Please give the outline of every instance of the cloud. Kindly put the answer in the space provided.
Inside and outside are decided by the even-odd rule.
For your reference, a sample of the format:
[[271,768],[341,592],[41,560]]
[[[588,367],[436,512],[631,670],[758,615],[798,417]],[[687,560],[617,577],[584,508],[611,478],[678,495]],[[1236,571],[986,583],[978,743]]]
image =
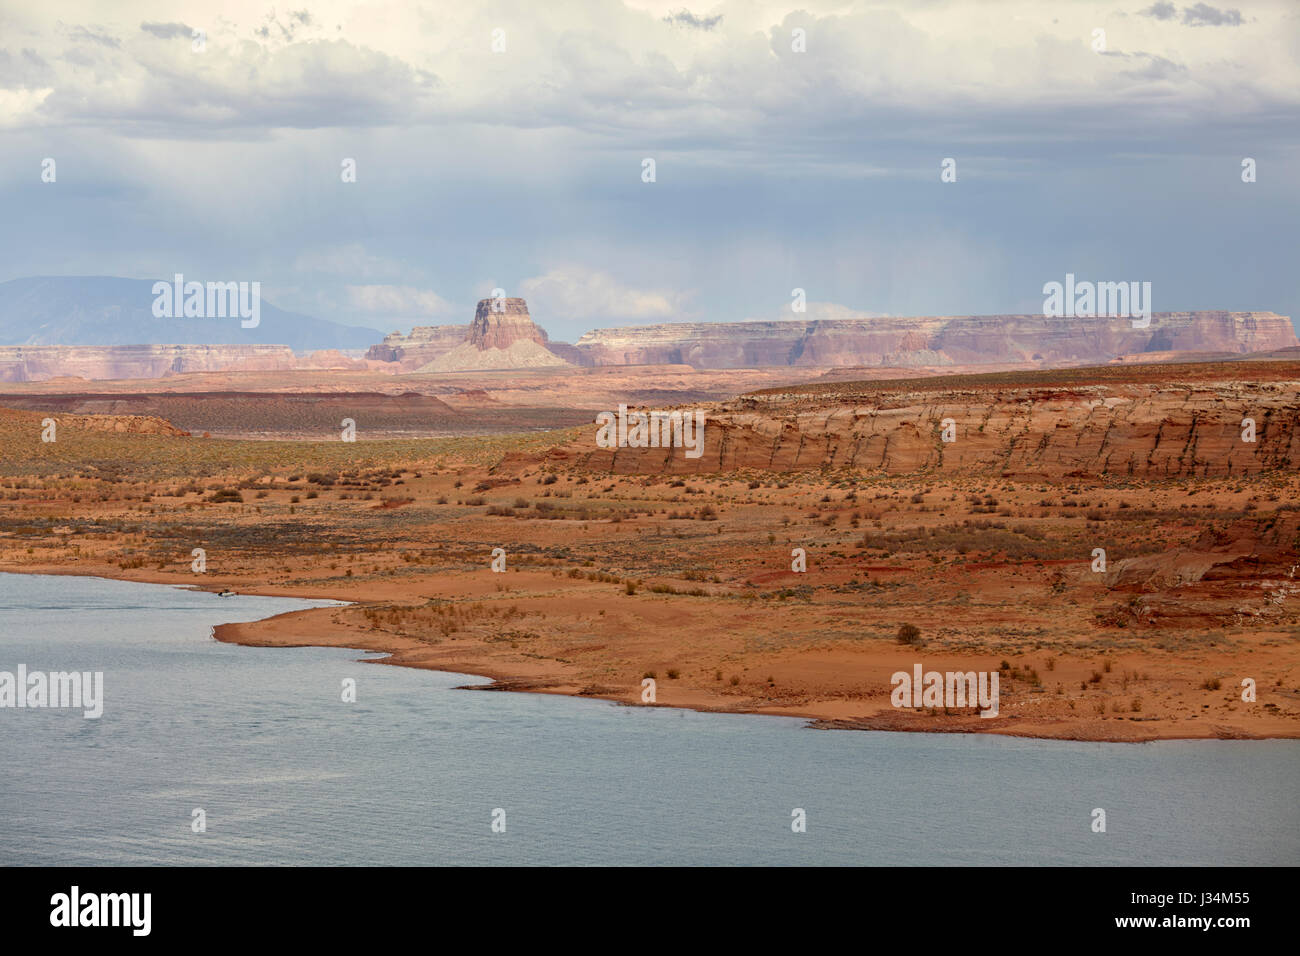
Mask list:
[[1149,8],[1140,11],[1141,15],[1152,17],[1159,20],[1170,20],[1176,17],[1177,11],[1175,4],[1168,2],[1157,2]]
[[301,32],[303,28],[309,28],[314,24],[310,11],[304,10],[290,13],[286,19],[279,18],[274,12],[267,14],[261,26],[255,30],[254,34],[263,40],[277,40],[287,43],[292,42]]
[[[365,313],[390,315],[395,318],[404,317],[456,316],[460,313],[453,305],[433,291],[406,286],[386,285],[347,285],[346,290],[348,303],[351,308]],[[461,316],[462,321],[468,320]]]
[[29,125],[34,121],[42,104],[54,90],[50,88],[38,89],[0,89],[0,128],[11,128]]
[[[1135,136],[1172,143],[1169,127],[1189,128],[1202,113],[1232,100],[1241,119],[1259,119],[1262,132],[1277,138],[1278,111],[1296,109],[1300,75],[1280,16],[1261,14],[1272,30],[1231,46],[1166,35],[1142,37],[1144,50],[1188,69],[1168,81],[1161,95],[1179,108],[1162,112],[1154,125],[1141,97],[1147,72],[1100,70],[1083,31],[1031,17],[1010,20],[937,4],[885,3],[837,8],[828,3],[785,14],[760,5],[726,5],[724,14],[638,9],[633,5],[559,0],[542,15],[522,5],[511,15],[506,56],[490,53],[490,38],[500,16],[471,5],[440,12],[436,21],[415,6],[387,6],[383,18],[355,12],[233,13],[208,23],[206,51],[164,41],[183,35],[194,15],[170,21],[134,20],[126,32],[95,26],[96,42],[67,45],[66,30],[44,12],[32,13],[31,48],[57,69],[38,85],[55,89],[39,110],[41,125],[110,128],[116,135],[245,139],[287,129],[355,128],[556,130],[614,141],[626,139],[696,152],[719,149],[772,159],[799,150],[823,163],[843,157],[860,162],[868,128],[872,145],[926,137],[939,129],[948,143],[983,143],[991,126],[1018,133],[1022,145],[1041,141],[1041,124],[1023,123],[1027,112],[1065,109],[1075,118],[1103,117],[1119,139]],[[1183,23],[1200,26],[1236,24],[1241,14],[1200,3],[1182,10]],[[1142,10],[1155,19],[1176,20],[1179,8],[1162,0]],[[806,53],[791,48],[795,28],[806,33]]]
[[[1023,0],[749,3],[697,1],[691,22],[662,18],[693,0],[415,5],[316,0],[307,19],[289,14],[306,4],[229,3],[120,1],[72,0],[64,4],[10,4],[0,40],[0,206],[25,227],[0,239],[1,274],[168,274],[175,258],[186,272],[257,277],[295,290],[294,308],[347,323],[466,323],[484,277],[529,300],[539,321],[562,339],[591,326],[742,317],[788,307],[790,288],[805,286],[810,297],[901,313],[1032,310],[1042,276],[1074,271],[1159,278],[1186,307],[1267,307],[1300,315],[1287,222],[1297,219],[1300,183],[1286,172],[1300,142],[1300,65],[1295,0],[1257,0],[1234,29],[1229,8],[1135,0],[1122,27],[1097,0],[1038,10]],[[1248,237],[1216,259],[1194,237],[1207,231]],[[1118,56],[1093,53],[1090,30],[1103,23]],[[1260,157],[1259,183],[1240,184],[1239,158]],[[39,159],[58,158],[59,184],[39,184]],[[959,182],[940,185],[939,162],[956,156]],[[1115,230],[1115,209],[1141,216],[1145,227]],[[191,24],[207,31],[205,51],[195,53],[185,31]],[[340,182],[342,158],[357,158],[359,181]],[[490,52],[494,27],[507,29],[508,53]],[[645,156],[658,161],[656,184],[639,181]],[[960,259],[973,246],[990,250],[989,262]],[[806,31],[806,53],[792,47],[793,30]]]
[[[1192,6],[1183,8],[1182,24],[1192,26],[1241,26],[1244,21],[1240,12],[1235,9],[1221,10],[1202,2]],[[1177,15],[1177,7],[1173,3],[1163,0],[1138,13],[1162,21],[1172,21]]]
[[518,293],[528,301],[530,312],[536,317],[541,316],[548,322],[571,320],[606,322],[610,320],[633,320],[652,321],[682,317],[683,303],[689,294],[635,289],[623,284],[607,273],[572,265],[549,269],[545,274],[522,280]]
[[712,30],[724,19],[722,14],[709,17],[698,16],[685,9],[667,15],[662,19],[668,23],[708,31]]
[[119,40],[111,35],[78,25],[73,27],[69,32],[72,39],[78,42],[90,42],[114,49],[120,48],[121,44]]
[[[334,276],[347,280],[400,277],[408,271],[401,262],[372,255],[359,242],[305,250],[297,256],[292,265],[293,271],[312,274]],[[392,287],[372,286],[369,288],[388,288]]]
[[181,22],[145,22],[122,40],[78,27],[70,32],[76,45],[52,56],[58,72],[46,83],[55,90],[41,105],[43,122],[58,125],[112,125],[125,135],[215,138],[226,132],[236,139],[282,128],[369,127],[391,125],[429,115],[431,96],[439,86],[437,76],[389,53],[337,38],[296,36],[310,24],[291,16],[264,40],[215,27],[207,32],[204,50],[169,41],[193,35],[190,27]]
[[54,80],[56,75],[52,65],[32,49],[24,49],[17,56],[6,50],[0,49],[0,88],[14,90],[22,88],[49,87]]
[[145,22],[140,25],[141,30],[158,38],[167,39],[183,38],[190,39],[193,35],[193,29],[184,23],[176,22],[167,23],[155,22]]
[[787,304],[772,312],[757,317],[748,317],[742,321],[833,321],[853,319],[888,318],[892,313],[862,310],[834,302],[808,301],[804,313],[794,313]]
[[1168,79],[1182,73],[1186,73],[1187,69],[1184,65],[1172,61],[1163,57],[1139,51],[1131,54],[1112,51],[1105,54],[1131,59],[1146,60],[1146,65],[1140,68],[1122,71],[1121,75],[1135,79],[1146,81]]
[[1241,14],[1237,9],[1220,10],[1203,2],[1191,7],[1184,7],[1183,12],[1183,23],[1192,26],[1239,26],[1244,22]]

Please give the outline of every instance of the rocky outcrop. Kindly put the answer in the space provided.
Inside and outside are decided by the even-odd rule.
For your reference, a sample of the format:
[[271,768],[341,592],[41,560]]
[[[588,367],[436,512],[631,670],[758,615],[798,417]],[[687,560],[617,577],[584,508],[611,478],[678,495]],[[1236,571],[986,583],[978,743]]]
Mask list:
[[1050,366],[1103,363],[1121,355],[1150,352],[1204,352],[1237,354],[1291,347],[1299,344],[1289,318],[1270,312],[1204,312],[1153,313],[1148,329],[1135,329],[1127,318],[1054,318],[1037,315],[899,317],[732,323],[692,323],[604,329],[584,333],[575,346],[592,365],[637,365],[686,364],[702,369],[777,366],[855,366],[934,367],[989,364]]
[[529,341],[544,345],[547,341],[547,334],[532,321],[525,300],[521,298],[506,298],[501,300],[485,299],[478,301],[475,317],[470,328],[468,343],[480,350],[505,349],[516,342]]
[[61,377],[102,379],[157,378],[172,374],[234,370],[263,371],[297,368],[299,361],[289,347],[273,345],[124,345],[120,346],[20,346],[0,347],[0,382],[40,381]]
[[525,301],[521,298],[485,299],[478,303],[475,317],[465,341],[419,368],[420,372],[437,372],[566,366],[566,362],[547,348],[547,334],[531,320]]
[[[583,468],[620,473],[729,473],[748,469],[777,472],[841,469],[874,474],[958,473],[1050,478],[1105,475],[1148,478],[1238,475],[1300,468],[1300,364],[1289,364],[1269,379],[1251,362],[1238,362],[1219,381],[1137,380],[1112,384],[1004,385],[967,377],[968,384],[927,385],[919,381],[869,389],[848,383],[755,394],[708,408],[701,457],[688,459],[681,448],[598,448],[596,431],[552,453],[554,458]],[[1255,442],[1243,441],[1243,418],[1255,422]],[[1256,380],[1228,381],[1228,374]]]
[[[550,341],[545,331],[531,320],[525,300],[518,298],[503,299],[497,312],[493,307],[497,300],[487,299],[478,302],[474,322],[469,325],[416,326],[408,336],[396,331],[368,350],[365,358],[398,364],[402,372],[425,371],[451,371],[594,364],[583,352],[570,343]],[[457,354],[444,359],[454,349]],[[532,343],[537,349],[519,343]]]
[[444,354],[464,342],[470,331],[470,325],[445,325],[441,326],[415,326],[408,336],[396,331],[384,337],[381,343],[371,346],[365,355],[367,359],[398,363],[411,369],[417,368]]
[[165,419],[153,416],[121,415],[86,415],[84,416],[61,416],[55,419],[58,427],[121,434],[161,435],[179,437],[191,436],[190,432],[178,428]]

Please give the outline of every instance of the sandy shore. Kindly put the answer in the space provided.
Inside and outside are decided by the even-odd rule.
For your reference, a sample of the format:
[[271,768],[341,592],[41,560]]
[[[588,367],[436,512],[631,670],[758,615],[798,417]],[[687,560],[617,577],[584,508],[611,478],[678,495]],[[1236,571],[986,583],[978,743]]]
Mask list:
[[[468,638],[436,645],[358,623],[352,612],[367,605],[414,598],[413,590],[425,595],[436,585],[432,579],[416,587],[342,584],[323,588],[268,585],[229,579],[196,581],[196,575],[115,569],[107,566],[71,569],[60,565],[0,567],[1,572],[82,575],[195,588],[213,592],[228,588],[247,595],[353,602],[352,606],[293,611],[252,622],[222,624],[213,630],[216,640],[252,647],[332,647],[384,653],[389,657],[369,662],[483,676],[494,682],[472,689],[593,697],[633,706],[679,707],[700,711],[808,718],[816,728],[912,732],[985,733],[1036,738],[1114,742],[1141,742],[1164,739],[1263,739],[1300,737],[1295,716],[1269,710],[1226,707],[1227,713],[1201,715],[1190,712],[1193,706],[1183,693],[1175,697],[1190,713],[1161,716],[1113,712],[1073,716],[1035,711],[1035,697],[1004,692],[999,717],[982,719],[970,711],[899,710],[890,704],[886,679],[875,694],[850,694],[793,704],[775,695],[770,701],[736,694],[725,681],[718,689],[695,686],[657,674],[655,704],[643,704],[640,681],[621,687],[590,683],[575,667],[554,659],[529,659],[500,653],[494,640]],[[919,659],[927,670],[969,670],[984,663],[994,671],[1000,662],[973,660],[970,654],[934,653],[887,646],[864,652],[827,649],[815,655],[779,654],[766,659],[777,683],[818,682],[822,694],[834,693],[832,675],[909,671]],[[1083,677],[1088,665],[1061,662],[1054,669],[1064,681]],[[524,573],[512,585],[521,589],[544,585],[543,575]],[[1150,665],[1147,659],[1116,656],[1111,669]],[[493,592],[481,587],[481,598]]]

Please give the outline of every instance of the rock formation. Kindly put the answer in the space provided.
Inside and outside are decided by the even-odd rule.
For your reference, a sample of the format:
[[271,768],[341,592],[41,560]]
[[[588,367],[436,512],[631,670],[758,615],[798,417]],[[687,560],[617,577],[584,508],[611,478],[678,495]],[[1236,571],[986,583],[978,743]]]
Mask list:
[[293,369],[302,363],[288,346],[268,345],[185,345],[62,346],[18,346],[0,347],[0,382],[40,381],[65,376],[94,379],[158,378],[170,374],[232,370],[260,371]]
[[[871,474],[1003,474],[1018,477],[1118,476],[1150,479],[1251,474],[1266,470],[1294,471],[1300,464],[1300,363],[1235,362],[1217,366],[1171,366],[1167,375],[1155,376],[1151,366],[1097,370],[1112,373],[1096,384],[1084,384],[1067,373],[1020,373],[963,377],[948,381],[826,384],[760,392],[708,407],[702,456],[688,459],[681,448],[598,448],[592,432],[553,454],[582,468],[626,474],[818,471],[829,468]],[[1243,441],[1243,419],[1255,421],[1255,442]],[[1213,381],[1185,369],[1219,369]],[[953,441],[944,441],[944,420],[951,422]],[[1002,384],[1005,378],[1024,378],[1025,384]]]
[[63,346],[0,346],[0,382],[41,381],[59,377],[94,379],[152,378],[189,372],[289,370],[307,368],[371,368],[394,372],[443,372],[519,368],[682,364],[704,369],[808,367],[813,368],[929,368],[991,366],[1025,368],[1220,357],[1300,347],[1289,318],[1269,312],[1191,312],[1154,314],[1148,329],[1134,329],[1127,318],[1048,318],[1038,315],[828,319],[801,321],[678,324],[593,330],[574,344],[553,341],[531,320],[525,301],[517,299],[480,301],[473,324],[417,327],[408,335],[393,332],[358,360],[335,351],[296,355],[288,346],[207,344]]
[[384,337],[381,343],[371,346],[365,355],[367,359],[399,363],[406,369],[412,370],[420,367],[451,350],[465,341],[470,331],[470,325],[444,325],[440,326],[415,326],[408,336],[396,331]]
[[61,415],[55,419],[59,428],[125,434],[158,435],[181,437],[188,437],[192,433],[179,428],[163,418],[154,416],[93,414],[91,415],[71,416]]
[[531,320],[525,301],[520,298],[486,299],[479,301],[474,320],[465,341],[419,368],[420,372],[436,372],[564,366],[569,364],[548,349],[546,333]]
[[[367,358],[398,363],[401,371],[530,366],[528,356],[553,365],[536,349],[509,358],[492,354],[504,342],[529,341],[571,365],[598,366],[682,364],[705,369],[780,367],[852,367],[933,368],[980,365],[1032,368],[1105,363],[1121,357],[1131,361],[1167,360],[1193,354],[1230,355],[1300,346],[1289,319],[1271,312],[1202,312],[1154,313],[1147,329],[1134,329],[1129,318],[1053,318],[1036,315],[893,317],[716,323],[686,323],[600,329],[585,333],[575,344],[551,341],[530,319],[522,299],[508,299],[505,313],[481,315],[489,300],[480,303],[474,326],[416,327],[407,337],[395,332],[367,352]],[[452,360],[439,359],[470,339],[487,358],[462,348]]]
[[988,364],[1063,365],[1104,363],[1119,355],[1157,351],[1243,353],[1300,345],[1288,318],[1269,312],[1215,312],[1154,313],[1147,329],[1134,329],[1130,320],[1119,318],[1053,318],[1037,315],[909,317],[726,323],[691,323],[603,329],[584,333],[575,346],[593,365],[689,364],[700,369],[776,366],[860,366],[929,367]]

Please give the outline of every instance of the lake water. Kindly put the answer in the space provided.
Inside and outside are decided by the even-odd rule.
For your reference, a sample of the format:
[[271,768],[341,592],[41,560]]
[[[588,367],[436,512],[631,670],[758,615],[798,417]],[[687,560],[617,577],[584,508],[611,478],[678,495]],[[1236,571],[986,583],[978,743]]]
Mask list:
[[[1131,745],[1040,741],[982,736],[813,731],[800,720],[625,707],[598,701],[455,689],[481,679],[358,662],[359,652],[330,649],[257,649],[217,643],[210,629],[220,622],[252,620],[322,602],[240,597],[88,578],[0,574],[0,671],[104,671],[104,716],[86,720],[79,710],[0,709],[0,864],[1296,864],[1300,862],[1300,741],[1204,741]],[[807,810],[807,833],[791,832],[791,810]],[[1090,832],[1091,810],[1107,812],[1107,833]],[[357,702],[340,701],[343,678],[357,681]],[[193,809],[206,811],[207,832],[191,832]],[[493,809],[505,810],[506,832],[491,831]]]

